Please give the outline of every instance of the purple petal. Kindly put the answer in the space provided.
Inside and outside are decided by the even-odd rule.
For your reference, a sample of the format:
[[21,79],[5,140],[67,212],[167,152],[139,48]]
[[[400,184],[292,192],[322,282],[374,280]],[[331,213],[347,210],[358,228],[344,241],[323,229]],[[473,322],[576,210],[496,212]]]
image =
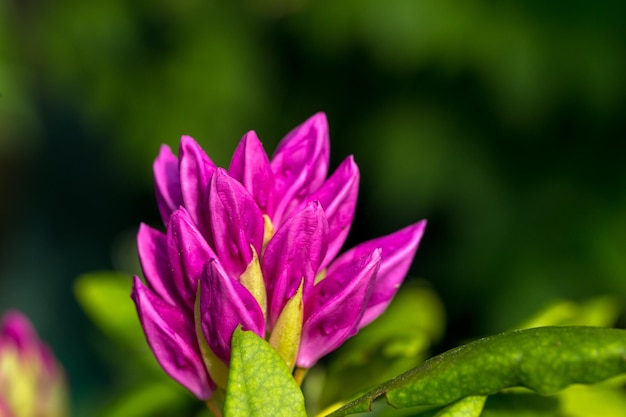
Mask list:
[[183,200],[180,181],[178,159],[167,145],[162,145],[158,156],[153,165],[153,170],[156,198],[159,210],[164,224],[168,223],[171,213],[183,204]]
[[201,277],[204,264],[209,260],[216,257],[213,251],[192,221],[185,208],[181,208],[172,214],[167,232],[167,249],[174,283],[187,307],[193,309],[196,296],[197,284]]
[[192,137],[188,136],[182,136],[180,144],[179,157],[180,183],[184,206],[199,229],[211,243],[211,238],[209,232],[206,204],[209,181],[215,170],[215,165]]
[[47,345],[40,340],[35,329],[29,319],[23,314],[16,310],[9,310],[4,313],[0,327],[0,357],[2,357],[3,350],[7,349],[12,350],[17,349],[17,353],[24,362],[29,363],[33,362],[37,364],[42,378],[47,379],[51,381],[58,376],[58,366],[55,357]]
[[272,160],[271,165],[275,181],[274,195],[277,202],[274,213],[270,216],[274,224],[278,227],[300,203],[321,186],[325,179],[328,171],[330,146],[329,141],[327,120],[324,113],[318,113],[291,131],[279,144]]
[[262,259],[262,269],[266,284],[268,303],[269,323],[273,326],[285,304],[297,291],[303,277],[304,283],[303,293],[306,294],[313,285],[319,267],[327,249],[327,243],[328,225],[323,210],[318,202],[311,202],[306,207],[289,218],[286,223],[277,230],[273,238],[269,241]]
[[53,378],[59,374],[59,368],[53,353],[49,347],[45,344],[41,343],[39,347],[39,355],[41,362],[43,366],[42,370],[47,373],[48,377]]
[[200,400],[206,400],[211,397],[214,386],[207,373],[202,360],[196,338],[193,316],[186,316],[179,309],[168,304],[145,287],[138,277],[134,277],[134,282],[132,295],[147,340],[156,358],[166,373],[190,391]]
[[226,271],[230,276],[238,278],[244,271],[252,259],[252,252],[249,245],[253,245],[257,253],[261,253],[263,241],[264,225],[263,216],[257,205],[248,191],[236,180],[228,175],[224,169],[218,168],[211,181],[209,206],[211,225],[215,251]]
[[172,274],[168,255],[167,244],[167,238],[165,234],[142,223],[137,236],[137,241],[139,258],[145,278],[152,289],[161,298],[172,305],[176,304],[176,300],[180,298]]
[[318,200],[325,212],[329,225],[328,242],[329,240],[328,251],[320,268],[325,268],[335,257],[343,245],[348,234],[353,220],[357,202],[359,183],[359,170],[352,156],[348,156],[340,165],[324,184],[307,199],[307,201],[313,201]]
[[331,264],[328,270],[329,275],[335,268],[341,268],[344,263],[349,263],[375,248],[382,248],[382,259],[375,283],[373,292],[364,315],[359,324],[359,329],[365,326],[382,314],[394,296],[404,279],[411,265],[426,226],[427,221],[423,220],[389,235],[365,242],[344,253]]
[[202,277],[200,293],[200,309],[202,329],[208,345],[215,354],[227,364],[230,360],[232,334],[236,327],[241,324],[244,330],[251,330],[261,337],[265,337],[265,320],[261,308],[252,294],[241,284],[228,276],[216,259],[212,259],[205,266]]
[[242,138],[233,155],[229,169],[229,174],[243,185],[252,196],[259,207],[264,214],[269,214],[273,212],[272,186],[274,181],[269,159],[262,145],[254,131],[250,131]]
[[8,342],[12,345],[16,346],[19,351],[23,352],[38,347],[41,343],[36,332],[28,318],[20,312],[16,310],[8,310],[2,317],[2,322],[0,325],[0,345]]
[[0,394],[0,416],[13,417],[13,413],[10,407],[9,408],[8,400],[4,400],[4,395],[1,391]]
[[318,359],[340,346],[345,340],[358,332],[358,325],[364,313],[372,291],[375,278],[381,262],[381,249],[374,249],[371,253],[343,265],[339,268],[334,268],[323,280],[316,284],[305,302],[305,311],[300,350],[298,354],[297,365],[306,368],[313,366]]

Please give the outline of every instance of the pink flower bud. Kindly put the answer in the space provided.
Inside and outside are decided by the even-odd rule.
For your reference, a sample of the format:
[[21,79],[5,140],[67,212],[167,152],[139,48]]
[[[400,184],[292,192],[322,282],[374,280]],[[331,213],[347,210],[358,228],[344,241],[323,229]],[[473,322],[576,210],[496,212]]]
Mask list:
[[327,178],[330,148],[326,116],[319,112],[288,133],[270,159],[253,130],[244,135],[234,153],[228,170],[217,167],[193,139],[186,136],[182,137],[178,158],[164,145],[154,163],[155,188],[158,206],[166,228],[165,233],[141,224],[138,235],[139,255],[147,285],[136,277],[133,295],[146,337],[158,361],[167,373],[201,399],[206,400],[218,386],[222,387],[230,356],[230,342],[234,329],[239,325],[269,339],[290,366],[309,367],[381,314],[390,302],[407,273],[423,233],[425,221],[415,224],[390,235],[361,244],[337,257],[347,237],[354,217],[359,185],[359,170],[351,155]]
[[51,351],[38,337],[29,320],[21,313],[17,311],[8,311],[3,315],[0,325],[0,416],[23,417],[39,416],[44,417],[61,417],[69,415],[68,410],[66,381],[64,372],[55,359]]

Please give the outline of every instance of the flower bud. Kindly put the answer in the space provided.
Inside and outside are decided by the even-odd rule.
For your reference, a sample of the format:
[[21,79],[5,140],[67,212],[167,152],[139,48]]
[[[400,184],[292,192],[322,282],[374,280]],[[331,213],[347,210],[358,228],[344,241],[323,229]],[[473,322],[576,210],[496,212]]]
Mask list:
[[16,311],[8,311],[3,315],[0,325],[0,416],[23,417],[63,417],[69,415],[67,408],[67,392],[64,372],[58,364],[47,346],[40,341],[29,320],[23,315]]

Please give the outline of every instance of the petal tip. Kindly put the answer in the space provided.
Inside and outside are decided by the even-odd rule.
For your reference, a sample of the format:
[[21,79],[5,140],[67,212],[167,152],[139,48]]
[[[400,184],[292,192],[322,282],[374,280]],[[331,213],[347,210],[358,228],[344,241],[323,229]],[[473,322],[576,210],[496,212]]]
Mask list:
[[169,145],[165,144],[162,144],[159,149],[159,153],[157,157],[157,161],[161,158],[166,158],[175,157],[175,156]]
[[241,142],[253,141],[257,141],[260,142],[260,141],[256,132],[257,131],[251,130],[247,132],[242,136]]
[[322,111],[319,111],[312,115],[309,119],[309,121],[314,121],[326,124],[328,123],[326,113]]

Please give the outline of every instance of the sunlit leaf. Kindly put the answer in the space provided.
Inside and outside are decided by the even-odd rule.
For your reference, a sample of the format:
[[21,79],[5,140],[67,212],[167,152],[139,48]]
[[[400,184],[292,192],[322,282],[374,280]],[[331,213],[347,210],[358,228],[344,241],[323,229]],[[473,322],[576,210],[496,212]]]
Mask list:
[[441,410],[435,417],[480,417],[486,398],[485,396],[470,396],[462,399]]
[[626,371],[626,330],[592,327],[544,327],[504,333],[481,339],[431,358],[423,364],[389,381],[331,414],[335,417],[369,410],[371,401],[386,394],[388,403],[399,408],[420,405],[444,405],[470,395],[489,395],[508,387],[523,386],[541,394],[553,393],[573,383],[595,383]]
[[604,296],[591,299],[581,303],[577,303],[569,300],[555,300],[546,306],[530,318],[516,327],[518,329],[546,326],[568,325],[585,326],[613,326],[619,314],[620,308],[620,304],[616,297],[608,296]]
[[243,331],[238,327],[233,334],[230,370],[226,393],[225,408],[225,417],[259,417],[263,416],[290,417],[306,416],[303,395],[285,363],[274,349],[265,341],[252,332]]
[[75,284],[75,294],[81,306],[94,323],[110,338],[131,345],[144,345],[145,341],[134,305],[130,298],[132,281],[129,276],[111,271],[90,273],[80,276]]
[[624,392],[624,383],[626,382],[624,376],[619,376],[608,381],[590,386],[584,385],[574,385],[559,393],[558,397],[560,401],[560,415],[565,415],[569,417],[593,417],[597,416],[608,417],[620,417],[624,415],[626,408],[626,396]]
[[104,409],[102,415],[108,417],[147,417],[180,415],[183,410],[191,398],[190,394],[180,386],[170,380],[159,380],[155,381],[145,381],[141,384],[137,385],[114,400],[109,406]]

